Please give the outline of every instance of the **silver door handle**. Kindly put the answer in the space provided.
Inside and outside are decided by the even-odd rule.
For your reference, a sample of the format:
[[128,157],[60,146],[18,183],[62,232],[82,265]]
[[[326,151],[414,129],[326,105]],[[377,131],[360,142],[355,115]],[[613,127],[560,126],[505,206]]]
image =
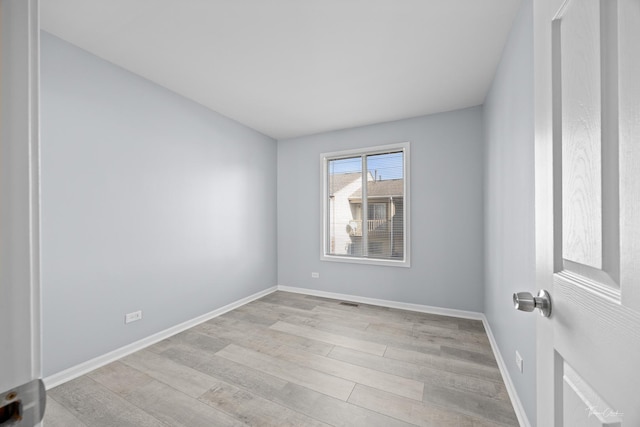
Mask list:
[[535,298],[530,292],[519,292],[513,294],[513,301],[515,309],[523,311],[530,312],[537,308],[540,310],[542,316],[549,317],[551,313],[551,299],[549,293],[545,290],[540,290]]

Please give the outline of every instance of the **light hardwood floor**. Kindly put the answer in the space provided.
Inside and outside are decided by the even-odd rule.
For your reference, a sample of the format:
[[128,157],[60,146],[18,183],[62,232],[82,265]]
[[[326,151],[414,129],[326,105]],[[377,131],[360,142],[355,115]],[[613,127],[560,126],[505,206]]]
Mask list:
[[518,426],[517,420],[481,321],[405,311],[361,304],[356,307],[343,305],[339,301],[278,291],[50,390],[45,418],[45,427],[154,426],[382,426]]

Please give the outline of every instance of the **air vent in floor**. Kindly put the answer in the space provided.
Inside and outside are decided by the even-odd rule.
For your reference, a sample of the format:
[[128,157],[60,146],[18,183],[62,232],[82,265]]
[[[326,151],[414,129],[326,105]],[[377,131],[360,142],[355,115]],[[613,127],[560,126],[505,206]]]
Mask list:
[[350,302],[343,301],[338,304],[353,307],[358,307],[359,305],[359,304],[351,302]]

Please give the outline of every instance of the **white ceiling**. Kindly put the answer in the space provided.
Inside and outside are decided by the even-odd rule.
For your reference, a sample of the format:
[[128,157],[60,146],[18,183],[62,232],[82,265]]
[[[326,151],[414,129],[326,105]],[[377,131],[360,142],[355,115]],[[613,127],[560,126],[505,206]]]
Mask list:
[[453,110],[482,104],[491,82],[520,0],[41,0],[41,25],[43,29],[88,51],[274,138],[278,139]]

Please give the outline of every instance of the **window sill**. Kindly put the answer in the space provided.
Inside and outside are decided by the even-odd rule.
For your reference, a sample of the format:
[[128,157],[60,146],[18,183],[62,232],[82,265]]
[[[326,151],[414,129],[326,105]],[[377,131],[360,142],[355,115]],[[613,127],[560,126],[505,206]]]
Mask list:
[[363,264],[383,266],[397,267],[410,268],[410,261],[408,260],[401,261],[397,260],[376,259],[372,258],[363,258],[346,256],[328,255],[322,255],[320,259],[324,261],[347,263],[356,264]]

